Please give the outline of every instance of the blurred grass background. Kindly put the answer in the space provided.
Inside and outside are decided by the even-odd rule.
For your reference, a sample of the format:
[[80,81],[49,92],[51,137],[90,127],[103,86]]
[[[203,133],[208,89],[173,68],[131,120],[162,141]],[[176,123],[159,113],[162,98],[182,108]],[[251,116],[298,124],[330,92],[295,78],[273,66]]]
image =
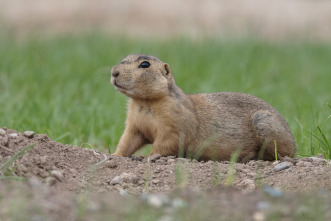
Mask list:
[[[327,104],[331,102],[331,43],[282,41],[270,43],[252,38],[236,39],[237,40],[211,38],[200,41],[187,38],[170,38],[166,40],[136,40],[99,33],[72,34],[38,37],[17,38],[8,33],[0,33],[0,127],[5,126],[19,131],[32,130],[38,133],[47,133],[50,138],[62,143],[94,148],[107,152],[113,152],[123,131],[126,112],[126,97],[115,90],[109,81],[111,67],[119,62],[122,58],[131,53],[142,53],[151,54],[170,64],[177,83],[186,93],[232,91],[252,94],[266,100],[282,114],[288,122],[296,140],[300,156],[311,156],[321,152],[326,145],[318,126],[330,144],[331,125],[330,121],[331,109]],[[330,156],[330,145],[328,153],[323,153]]]

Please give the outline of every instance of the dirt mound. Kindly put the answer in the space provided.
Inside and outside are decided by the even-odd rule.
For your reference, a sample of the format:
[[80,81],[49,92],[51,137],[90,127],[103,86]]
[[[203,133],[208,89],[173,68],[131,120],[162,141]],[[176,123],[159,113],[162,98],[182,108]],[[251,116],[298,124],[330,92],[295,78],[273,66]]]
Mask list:
[[[96,151],[58,143],[51,140],[44,134],[35,134],[31,132],[20,133],[14,130],[1,128],[0,135],[0,216],[5,220],[21,220],[29,216],[34,220],[102,220],[106,218],[133,220],[143,220],[147,218],[155,220],[217,220],[221,219],[242,220],[266,220],[275,216],[281,219],[299,219],[303,218],[313,220],[317,217],[326,220],[331,218],[331,193],[331,171],[325,159],[315,157],[300,159],[284,159],[280,162],[251,161],[245,164],[239,164],[228,162],[201,162],[187,159],[154,155],[149,158],[136,156],[129,158],[113,156]],[[19,178],[29,181],[22,183],[13,181]]]
[[[228,184],[244,191],[251,191],[260,186],[270,186],[290,190],[304,192],[322,189],[331,190],[331,171],[325,159],[315,157],[299,159],[283,159],[283,163],[276,163],[260,161],[251,161],[245,164],[233,164],[229,162],[200,162],[182,158],[154,156],[150,158],[135,156],[130,158],[113,156],[93,150],[58,143],[51,140],[44,134],[33,135],[20,133],[3,127],[0,137],[0,164],[3,164],[16,153],[31,144],[37,144],[9,166],[2,173],[12,172],[11,176],[28,177],[36,177],[42,182],[58,190],[84,190],[116,192],[125,191],[130,193],[155,192],[168,192],[175,187],[184,186],[190,189],[210,189],[221,184]],[[281,169],[276,172],[277,166]]]

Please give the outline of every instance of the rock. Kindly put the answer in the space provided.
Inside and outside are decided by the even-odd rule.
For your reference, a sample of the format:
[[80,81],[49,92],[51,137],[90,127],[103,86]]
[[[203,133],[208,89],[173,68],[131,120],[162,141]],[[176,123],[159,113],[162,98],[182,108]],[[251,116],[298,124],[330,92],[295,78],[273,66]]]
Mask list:
[[49,190],[46,185],[43,184],[37,177],[33,176],[29,178],[28,181],[29,186],[37,192],[35,193],[48,194],[49,192]]
[[154,173],[159,173],[163,170],[159,167],[157,167],[154,171]]
[[171,202],[171,206],[174,208],[182,208],[187,206],[187,203],[183,200],[182,199],[177,197],[178,198],[174,198]]
[[148,157],[148,161],[153,162],[154,162],[160,158],[161,158],[161,155],[157,153],[154,154]]
[[157,184],[161,181],[159,180],[155,179],[151,181],[153,184]]
[[5,136],[6,135],[6,131],[4,129],[0,128],[0,136]]
[[138,155],[140,156],[131,156],[131,159],[134,161],[143,161],[144,157],[145,156]]
[[53,186],[56,182],[56,178],[52,177],[47,177],[45,181],[46,185],[49,186]]
[[116,168],[118,165],[116,161],[112,160],[108,161],[107,161],[105,165],[105,167],[110,168]]
[[159,208],[169,203],[169,199],[166,195],[162,194],[144,194],[140,197],[144,200],[151,206],[158,208]]
[[165,157],[167,160],[170,159],[175,159],[177,157],[175,156],[171,156],[173,155]]
[[33,131],[26,131],[22,134],[26,137],[29,138],[33,138],[33,137],[35,134],[35,132]]
[[263,189],[264,192],[272,197],[278,198],[283,196],[283,192],[280,190],[272,187],[266,186]]
[[109,183],[110,185],[114,185],[119,184],[120,186],[123,182],[123,180],[121,176],[115,176]]
[[133,183],[137,184],[139,182],[140,178],[134,174],[130,173],[127,173],[125,172],[123,173],[119,176],[115,176],[109,183],[110,185],[114,185],[118,184],[121,185],[125,183]]
[[316,157],[309,157],[312,159],[312,163],[315,165],[318,165],[323,166],[321,165],[326,165],[326,161],[327,162],[324,158]]
[[290,162],[283,162],[278,164],[274,167],[274,171],[276,172],[286,169],[290,168],[291,164]]
[[129,194],[123,189],[119,189],[119,194],[122,196],[126,196]]
[[120,176],[123,180],[124,182],[129,183],[131,182],[132,183],[138,180],[138,177],[135,175],[131,173],[127,173],[125,172],[120,175]]
[[161,165],[166,165],[167,164],[164,158],[161,158],[157,160],[154,162]]
[[50,173],[50,175],[56,178],[57,180],[62,181],[64,176],[63,177],[63,173],[59,170],[52,170]]
[[260,210],[265,210],[270,208],[271,207],[271,203],[264,201],[259,201],[257,204],[257,209]]
[[166,161],[169,163],[174,163],[176,160],[172,158],[171,158]]
[[37,189],[41,187],[42,185],[41,181],[37,178],[37,177],[33,176],[32,177],[28,179],[28,183],[32,188]]
[[248,162],[247,165],[250,166],[255,166],[256,165],[256,161],[252,160]]
[[266,219],[266,218],[265,214],[260,211],[257,211],[253,213],[253,220],[256,221],[265,221]]
[[8,135],[10,136],[9,137],[13,138],[17,138],[18,137],[18,133],[12,133]]
[[48,173],[46,171],[42,170],[37,174],[41,177],[44,178],[48,177]]

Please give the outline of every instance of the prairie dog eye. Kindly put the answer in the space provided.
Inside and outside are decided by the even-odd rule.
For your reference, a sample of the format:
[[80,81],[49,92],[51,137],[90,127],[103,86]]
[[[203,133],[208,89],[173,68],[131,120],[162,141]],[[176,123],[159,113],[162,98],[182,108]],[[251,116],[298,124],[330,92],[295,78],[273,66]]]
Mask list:
[[150,63],[146,61],[142,61],[144,62],[140,63],[139,68],[146,68],[150,67]]

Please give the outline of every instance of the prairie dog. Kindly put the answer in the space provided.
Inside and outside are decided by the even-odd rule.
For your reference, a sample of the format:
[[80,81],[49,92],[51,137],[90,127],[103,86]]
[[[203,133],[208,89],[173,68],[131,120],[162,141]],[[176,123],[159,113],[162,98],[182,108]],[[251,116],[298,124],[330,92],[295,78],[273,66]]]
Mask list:
[[152,144],[152,150],[150,154],[158,153],[165,157],[171,155],[194,158],[201,160],[229,160],[232,154],[238,150],[240,161],[244,162],[252,159],[275,160],[275,143],[277,147],[277,154],[282,157],[287,156],[294,157],[296,148],[294,139],[287,123],[277,110],[261,99],[251,95],[241,93],[227,92],[193,94],[187,95],[177,86],[169,65],[163,62],[156,57],[142,54],[133,54],[127,56],[118,64],[111,69],[111,82],[117,90],[129,97],[126,127],[114,154],[120,156],[130,156],[146,144]]

